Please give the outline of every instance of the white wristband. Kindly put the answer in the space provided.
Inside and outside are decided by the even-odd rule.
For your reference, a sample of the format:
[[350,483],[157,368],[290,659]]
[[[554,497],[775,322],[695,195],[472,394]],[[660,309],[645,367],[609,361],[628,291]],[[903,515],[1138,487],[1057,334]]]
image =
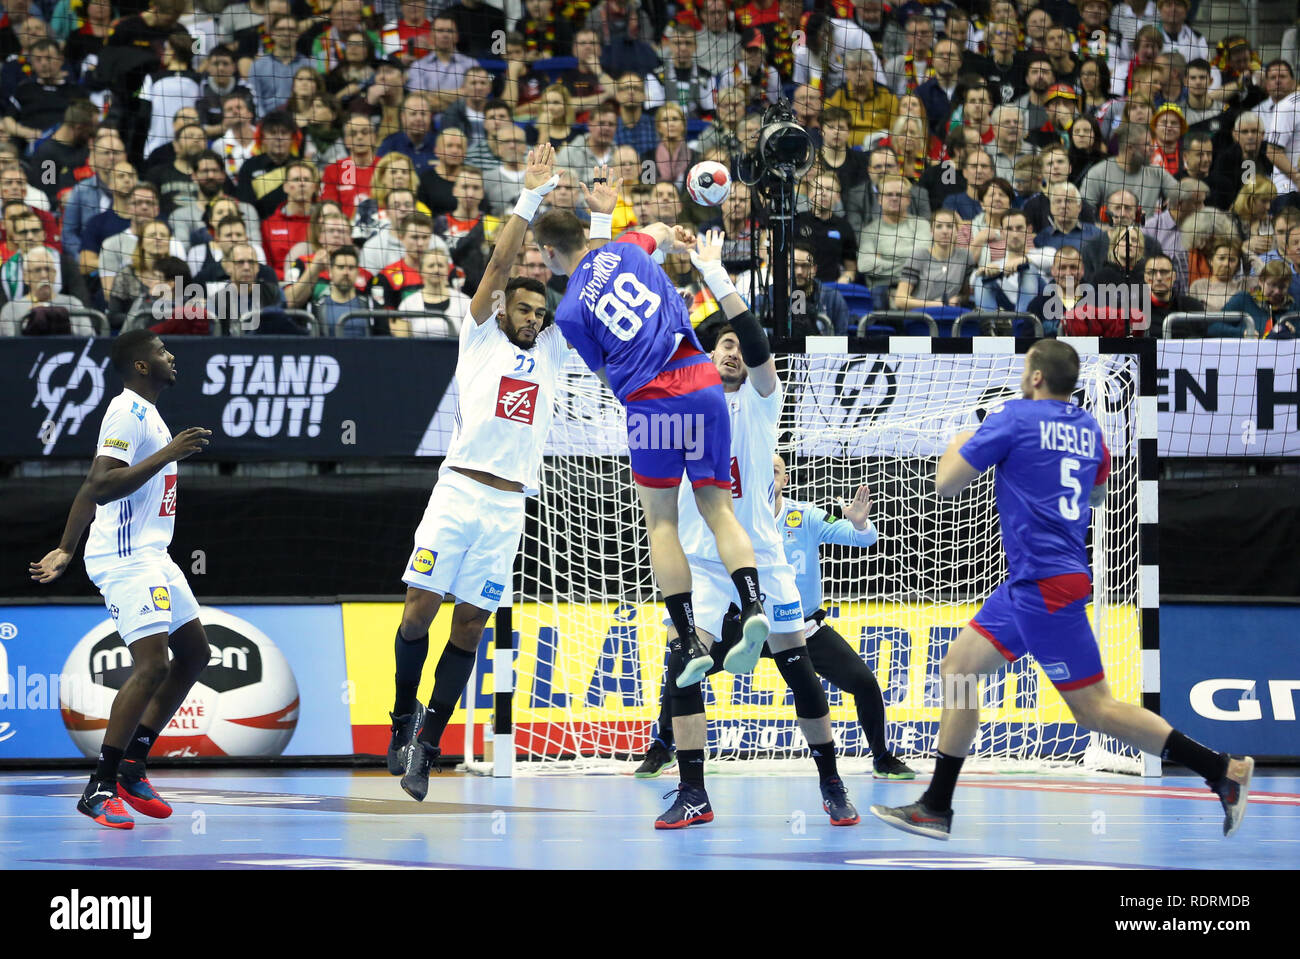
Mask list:
[[702,277],[716,300],[720,303],[727,295],[737,293],[736,288],[725,268],[718,262],[706,271],[701,271]]
[[590,239],[612,239],[612,214],[594,213],[590,213],[590,228],[589,235]]
[[543,199],[542,195],[530,189],[523,189],[520,194],[513,212],[514,215],[518,215],[526,221],[531,223]]

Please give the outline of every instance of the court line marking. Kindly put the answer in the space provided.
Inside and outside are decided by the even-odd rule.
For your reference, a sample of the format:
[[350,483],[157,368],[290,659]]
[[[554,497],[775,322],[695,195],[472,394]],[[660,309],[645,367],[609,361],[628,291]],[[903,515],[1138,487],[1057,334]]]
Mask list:
[[823,837],[783,837],[783,841],[823,841]]
[[299,841],[342,841],[342,837],[304,837]]
[[1218,842],[1222,840],[1217,838],[1179,838],[1178,842]]
[[228,843],[245,842],[263,842],[264,838],[237,838],[235,839],[222,839],[219,841]]
[[1280,838],[1275,839],[1257,839],[1256,842],[1268,842],[1291,843],[1295,843],[1300,842],[1300,839]]
[[179,839],[142,839],[141,842],[150,843],[180,843],[183,841]]
[[81,839],[77,840],[61,840],[65,844],[80,844],[78,843],[97,844],[103,841],[99,839]]
[[585,841],[580,838],[543,838],[541,841],[545,843],[579,843]]
[[381,837],[381,841],[402,842],[423,841],[425,837]]
[[734,843],[743,842],[744,840],[740,838],[707,838],[702,841],[708,843]]
[[462,841],[473,842],[502,842],[503,839],[496,837],[487,837],[483,838],[475,837],[461,837]]
[[1039,842],[1048,843],[1046,842],[1057,843],[1062,841],[1056,838],[1041,838],[1019,837],[1017,841],[1024,842]]

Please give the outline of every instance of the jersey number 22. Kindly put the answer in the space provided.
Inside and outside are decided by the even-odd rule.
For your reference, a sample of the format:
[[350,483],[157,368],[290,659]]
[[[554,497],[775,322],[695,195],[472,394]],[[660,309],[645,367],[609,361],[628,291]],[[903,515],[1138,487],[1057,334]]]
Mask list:
[[647,288],[632,272],[618,274],[612,284],[612,291],[606,293],[596,302],[595,315],[615,336],[624,341],[630,341],[645,323],[658,309],[661,303],[661,297]]

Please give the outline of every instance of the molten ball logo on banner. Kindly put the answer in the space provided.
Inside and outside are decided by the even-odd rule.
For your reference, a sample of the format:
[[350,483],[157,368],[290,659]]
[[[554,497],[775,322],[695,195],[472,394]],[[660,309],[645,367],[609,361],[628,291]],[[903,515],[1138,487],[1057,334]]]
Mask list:
[[[204,607],[200,614],[211,648],[209,663],[151,752],[152,756],[273,756],[282,754],[297,726],[299,711],[299,689],[287,659],[270,638],[248,622],[220,610]],[[63,669],[60,700],[62,716],[70,736],[86,757],[96,756],[103,739],[113,698],[131,673],[133,658],[108,618],[85,635],[73,649]]]

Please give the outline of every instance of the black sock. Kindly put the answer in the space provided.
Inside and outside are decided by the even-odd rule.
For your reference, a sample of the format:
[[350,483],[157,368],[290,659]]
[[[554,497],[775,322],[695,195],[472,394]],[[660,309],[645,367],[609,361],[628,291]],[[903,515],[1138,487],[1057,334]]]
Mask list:
[[159,736],[158,732],[142,725],[138,725],[133,736],[128,744],[122,759],[143,762]]
[[399,627],[396,635],[395,650],[396,672],[395,676],[396,694],[393,713],[399,716],[410,714],[415,708],[418,687],[428,652],[428,633],[414,640],[405,640]]
[[665,597],[664,601],[670,617],[679,637],[685,639],[695,631],[695,625],[690,591]]
[[965,757],[950,756],[936,750],[936,764],[930,785],[921,798],[921,802],[930,809],[939,812],[950,811],[953,791]]
[[1191,769],[1209,782],[1214,783],[1221,779],[1227,774],[1230,758],[1228,754],[1214,751],[1191,739],[1174,728],[1166,741],[1161,754],[1162,758],[1170,760]]
[[692,750],[678,749],[677,756],[679,767],[680,780],[683,785],[697,786],[703,789],[704,781],[704,749]]
[[436,666],[434,686],[428,709],[418,738],[422,743],[434,748],[438,748],[441,737],[461,695],[465,690],[476,660],[476,651],[466,651],[448,641]]
[[835,748],[833,740],[823,744],[810,744],[811,753],[818,770],[819,778],[823,783],[830,779],[838,778]]
[[102,744],[100,751],[96,768],[94,773],[93,780],[105,784],[116,784],[118,769],[124,754],[124,750]]
[[741,601],[742,612],[745,607],[759,601],[759,583],[756,567],[742,567],[731,573],[731,577]]

